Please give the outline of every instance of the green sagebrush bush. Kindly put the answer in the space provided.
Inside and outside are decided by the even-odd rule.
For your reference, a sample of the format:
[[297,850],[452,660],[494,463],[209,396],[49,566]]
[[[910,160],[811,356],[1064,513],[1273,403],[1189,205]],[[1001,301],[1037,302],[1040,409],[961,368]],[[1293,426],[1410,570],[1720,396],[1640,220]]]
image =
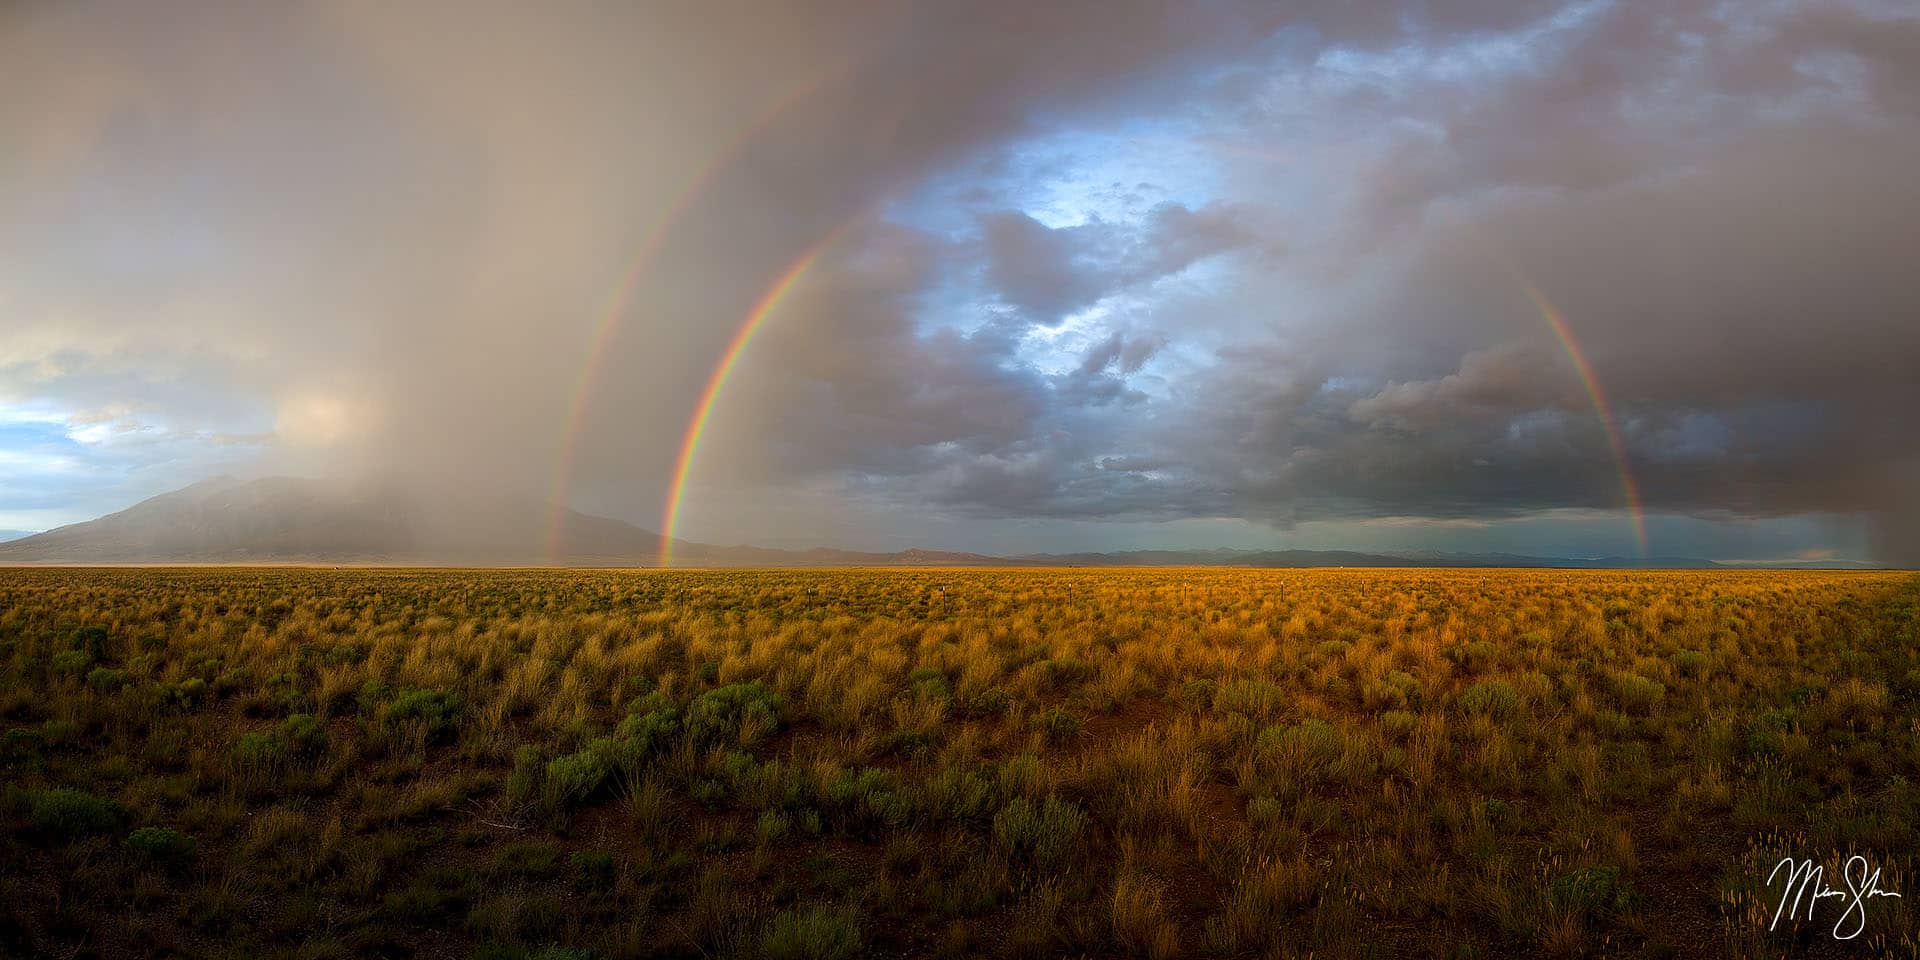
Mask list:
[[1624,879],[1618,866],[1596,865],[1577,870],[1556,879],[1551,886],[1551,896],[1553,900],[1587,917],[1597,919],[1609,919],[1625,912],[1635,905],[1637,898],[1630,882]]
[[772,733],[778,726],[779,698],[758,680],[746,683],[730,684],[702,694],[689,705],[684,721],[687,734],[697,744],[712,744],[730,740],[749,745]]
[[178,863],[193,859],[197,850],[197,843],[193,837],[169,828],[149,826],[136,829],[129,834],[124,844],[128,849],[149,862],[160,863]]
[[431,730],[437,733],[451,732],[457,723],[461,707],[461,698],[456,694],[440,689],[428,688],[403,690],[387,707],[386,715],[389,720],[398,721],[419,720],[425,722]]
[[1465,713],[1483,715],[1496,719],[1505,719],[1514,714],[1519,702],[1519,697],[1513,686],[1503,681],[1483,681],[1466,688],[1459,696],[1457,703]]
[[847,960],[858,955],[862,948],[862,938],[857,918],[851,911],[824,907],[786,909],[774,917],[760,937],[758,945],[759,955],[767,960]]
[[29,797],[29,813],[31,822],[36,829],[55,838],[66,840],[115,831],[126,818],[125,808],[116,801],[73,788],[56,788],[30,792]]
[[1064,864],[1076,849],[1080,835],[1087,822],[1086,816],[1075,804],[1050,796],[1037,805],[1025,797],[1015,798],[1003,807],[993,818],[993,834],[997,848],[1011,858],[1027,860],[1040,868],[1053,868]]

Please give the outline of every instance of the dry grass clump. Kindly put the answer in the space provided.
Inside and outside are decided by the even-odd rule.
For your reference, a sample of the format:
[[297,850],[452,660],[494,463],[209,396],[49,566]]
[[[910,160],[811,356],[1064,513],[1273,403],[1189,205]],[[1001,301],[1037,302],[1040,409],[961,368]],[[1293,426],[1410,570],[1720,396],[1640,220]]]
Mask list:
[[[1766,870],[1782,856],[1872,855],[1885,889],[1912,893],[1920,805],[1920,584],[1909,574],[1410,570],[366,571],[195,570],[0,570],[0,955],[648,957],[1059,956],[1246,957],[1799,954],[1820,941],[1810,925],[1770,933]],[[1882,900],[1860,942],[1881,953],[1914,953],[1917,926],[1904,901]]]

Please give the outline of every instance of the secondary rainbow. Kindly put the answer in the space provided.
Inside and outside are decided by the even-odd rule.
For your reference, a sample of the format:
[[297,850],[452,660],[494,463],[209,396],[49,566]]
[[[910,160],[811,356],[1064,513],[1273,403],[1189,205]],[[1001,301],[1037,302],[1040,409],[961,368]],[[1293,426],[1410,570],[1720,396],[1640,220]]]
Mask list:
[[558,563],[573,482],[573,472],[594,390],[604,367],[620,322],[631,312],[634,296],[676,227],[750,142],[788,110],[813,95],[847,67],[841,63],[772,102],[744,125],[715,153],[713,159],[686,180],[662,213],[646,231],[635,255],[612,294],[591,339],[581,373],[573,385],[562,435],[562,446],[552,481],[545,553],[550,563]]
[[671,565],[671,553],[684,494],[708,421],[718,399],[736,365],[758,331],[826,250],[835,243],[845,227],[833,231],[790,263],[754,304],[722,354],[697,402],[682,441],[662,515],[658,563],[664,568]]
[[1637,545],[1642,558],[1648,557],[1648,536],[1646,530],[1645,513],[1637,483],[1630,469],[1625,447],[1607,396],[1590,362],[1561,312],[1515,265],[1509,264],[1519,285],[1542,315],[1570,358],[1596,412],[1609,446],[1626,500]]

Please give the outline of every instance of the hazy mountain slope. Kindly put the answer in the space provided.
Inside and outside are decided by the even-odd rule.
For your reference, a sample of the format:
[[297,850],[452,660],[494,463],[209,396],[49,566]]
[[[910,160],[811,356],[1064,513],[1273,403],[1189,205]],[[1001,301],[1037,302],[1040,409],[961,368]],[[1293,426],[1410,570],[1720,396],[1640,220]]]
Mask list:
[[[242,483],[222,477],[148,499],[123,511],[0,545],[0,562],[113,563],[184,562],[402,562],[500,564],[547,562],[549,512],[534,504],[451,495],[423,497],[383,484],[341,485],[277,476]],[[624,523],[569,511],[563,516],[560,540],[562,562],[651,562],[657,550],[657,535]]]

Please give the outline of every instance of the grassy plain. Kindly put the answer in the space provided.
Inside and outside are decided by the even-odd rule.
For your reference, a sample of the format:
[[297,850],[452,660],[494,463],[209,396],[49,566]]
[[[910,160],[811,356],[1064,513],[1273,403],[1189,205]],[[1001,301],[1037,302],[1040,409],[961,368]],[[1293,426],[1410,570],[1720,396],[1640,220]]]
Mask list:
[[[0,569],[1,953],[69,956],[802,957],[909,956],[1383,957],[1913,955],[1920,885],[1920,583],[1912,574],[1532,571],[960,570],[700,572],[201,569]],[[1895,898],[1874,901],[1865,935],[1841,944],[1827,934],[1839,910],[1770,934],[1775,860],[1858,851],[1874,858]]]

